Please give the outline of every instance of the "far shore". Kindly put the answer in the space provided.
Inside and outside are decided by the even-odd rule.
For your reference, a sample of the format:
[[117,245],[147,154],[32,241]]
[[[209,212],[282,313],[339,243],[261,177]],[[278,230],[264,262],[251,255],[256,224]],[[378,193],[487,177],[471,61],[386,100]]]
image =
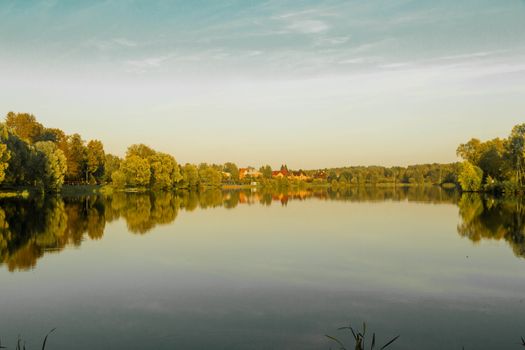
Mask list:
[[[456,189],[457,187],[453,184],[444,184],[440,185],[425,183],[421,184],[399,183],[356,184],[339,185],[335,186],[329,183],[322,183],[301,182],[292,184],[285,187],[264,186],[259,183],[253,184],[224,184],[218,187],[200,187],[189,191],[224,190],[263,190],[278,191],[320,189],[327,189],[340,190],[350,188],[397,188],[420,187],[440,187],[446,189]],[[61,188],[60,195],[69,196],[84,196],[98,194],[104,194],[109,195],[114,192],[133,193],[138,193],[164,191],[146,187],[121,188],[117,188],[109,184],[103,185],[86,185],[66,184]],[[0,188],[0,198],[26,198],[37,195],[43,195],[44,193],[39,187],[22,187],[10,187]],[[189,189],[180,188],[176,188],[168,191],[186,191]]]

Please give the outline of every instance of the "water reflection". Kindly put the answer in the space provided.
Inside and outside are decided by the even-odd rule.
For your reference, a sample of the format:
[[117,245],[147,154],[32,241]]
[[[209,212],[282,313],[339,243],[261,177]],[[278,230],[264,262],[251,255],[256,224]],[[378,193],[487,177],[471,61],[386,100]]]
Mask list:
[[157,226],[172,223],[177,217],[180,211],[189,211],[219,207],[233,209],[240,205],[279,205],[286,206],[291,201],[302,201],[312,199],[330,201],[374,202],[391,201],[411,201],[425,203],[445,203],[458,204],[461,222],[458,226],[458,234],[477,242],[483,239],[504,239],[509,243],[517,256],[525,257],[525,250],[523,230],[524,220],[524,207],[521,200],[487,198],[469,194],[459,196],[457,192],[436,187],[410,187],[406,188],[351,188],[335,190],[329,189],[285,191],[277,192],[242,190],[232,191],[222,191],[218,190],[199,192],[116,193],[110,196],[66,197],[51,197],[23,200],[4,200],[0,202],[0,263],[6,266],[9,271],[26,270],[35,267],[38,259],[47,253],[58,252],[69,245],[78,246],[86,239],[97,240],[103,237],[106,224],[118,219],[124,219],[129,232],[136,234],[145,234]]
[[487,197],[471,193],[464,193],[459,202],[459,212],[462,220],[457,229],[460,235],[468,238],[474,242],[478,242],[484,239],[489,240],[505,240],[511,247],[515,255],[519,257],[525,257],[525,210],[523,198],[499,198]]

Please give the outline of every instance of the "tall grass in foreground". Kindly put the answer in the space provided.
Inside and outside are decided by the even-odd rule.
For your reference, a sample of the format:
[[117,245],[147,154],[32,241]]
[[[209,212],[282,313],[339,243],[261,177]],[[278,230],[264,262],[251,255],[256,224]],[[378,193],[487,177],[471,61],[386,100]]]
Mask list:
[[[365,350],[366,332],[366,323],[363,323],[363,327],[362,332],[355,330],[350,326],[337,328],[340,330],[348,330],[350,331],[355,342],[354,350]],[[325,336],[338,344],[340,350],[351,350],[344,343],[337,338],[329,335],[325,335]],[[379,348],[379,350],[385,349],[397,340],[401,336],[398,335]],[[376,346],[376,336],[373,332],[370,348],[370,350],[374,350]]]
[[[337,330],[349,330],[355,343],[354,347],[349,347],[344,343],[340,339],[330,335],[326,335],[324,336],[336,343],[339,347],[339,350],[352,350],[350,349],[359,350],[366,350],[365,346],[366,334],[366,323],[363,323],[363,328],[361,332],[356,331],[350,325],[346,327],[341,327]],[[378,349],[381,350],[385,349],[394,343],[401,335],[397,335]],[[373,332],[369,349],[372,350],[376,349],[376,336]],[[521,336],[521,343],[517,343],[525,348],[525,338]],[[462,350],[465,350],[465,347],[462,347]]]
[[[16,347],[16,350],[26,350],[26,346],[24,341],[22,340],[20,336],[19,335]],[[45,350],[46,346],[47,340],[50,334],[55,331],[56,328],[53,328],[52,330],[47,333],[43,341],[41,349],[44,350]],[[0,338],[0,349],[9,349],[5,346],[3,346]]]
[[[366,350],[365,346],[366,328],[366,323],[363,323],[363,329],[361,333],[353,329],[350,325],[346,327],[341,327],[337,330],[348,330],[350,331],[355,342],[353,349],[356,350]],[[335,337],[328,335],[324,336],[336,343],[339,347],[339,350],[351,350],[351,348],[346,346],[342,341]],[[16,350],[26,350],[25,341],[24,343],[20,336],[19,336],[16,347]],[[400,336],[400,334],[390,340],[378,349],[381,350],[385,349],[394,343]],[[44,338],[41,349],[45,350],[48,337],[52,333],[57,329],[54,328],[48,332]],[[376,336],[374,332],[372,338],[369,349],[372,350],[376,349]],[[525,348],[525,338],[521,337],[521,343],[518,344]],[[0,340],[0,349],[8,349],[7,347],[2,345],[1,338]],[[463,346],[462,348],[464,350],[466,349]]]

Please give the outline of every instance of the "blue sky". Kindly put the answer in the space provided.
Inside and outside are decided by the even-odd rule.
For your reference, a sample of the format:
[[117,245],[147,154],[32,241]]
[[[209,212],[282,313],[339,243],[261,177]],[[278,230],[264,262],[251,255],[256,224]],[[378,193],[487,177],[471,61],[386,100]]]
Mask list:
[[175,155],[180,162],[216,162],[235,161],[241,165],[280,164],[284,162],[295,168],[382,164],[386,165],[454,161],[457,144],[472,137],[489,138],[506,135],[513,125],[525,121],[525,0],[429,1],[388,0],[287,1],[71,1],[5,1],[0,1],[0,113],[15,111],[34,113],[42,123],[103,141],[108,151],[122,155],[129,144],[142,142]]

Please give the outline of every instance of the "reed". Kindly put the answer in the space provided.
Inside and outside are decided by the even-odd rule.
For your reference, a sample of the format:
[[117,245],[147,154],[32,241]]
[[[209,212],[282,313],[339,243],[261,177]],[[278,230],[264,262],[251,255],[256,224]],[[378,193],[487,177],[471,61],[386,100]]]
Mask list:
[[[17,342],[15,350],[26,350],[26,345],[22,338],[19,336]],[[45,350],[48,338],[50,334],[54,332],[56,328],[54,328],[48,332],[45,336],[43,341],[41,349],[44,350]],[[0,340],[0,349],[8,349],[6,346],[2,345],[1,338]]]
[[[350,331],[355,343],[353,347],[354,350],[365,350],[366,336],[366,329],[367,331],[366,323],[363,323],[363,328],[361,332],[356,330],[350,325],[346,327],[341,327],[337,330],[346,330]],[[346,346],[342,341],[335,337],[328,335],[324,335],[328,338],[338,344],[340,350],[349,350],[352,349]],[[379,350],[385,349],[397,340],[400,336],[398,335],[389,341],[379,348]],[[376,349],[376,334],[373,332],[369,350],[373,350]]]

